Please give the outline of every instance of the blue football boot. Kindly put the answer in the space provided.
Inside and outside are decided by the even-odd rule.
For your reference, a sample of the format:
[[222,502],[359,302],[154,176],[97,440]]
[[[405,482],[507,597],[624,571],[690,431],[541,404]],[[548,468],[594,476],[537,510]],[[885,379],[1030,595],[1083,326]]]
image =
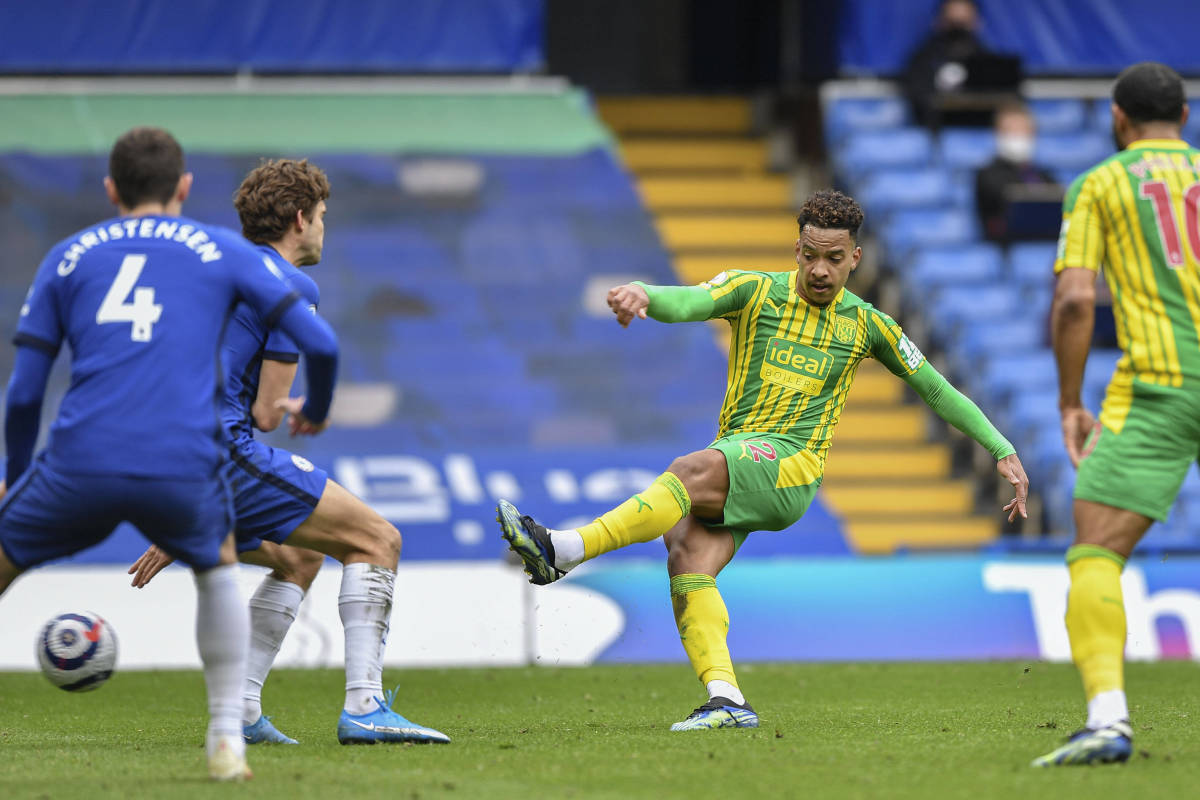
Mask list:
[[733,727],[744,728],[757,728],[759,724],[758,716],[749,704],[738,704],[726,697],[713,697],[692,712],[685,720],[673,724],[669,730],[676,731],[702,730]]
[[1127,719],[1102,728],[1096,729],[1085,728],[1072,735],[1066,744],[1049,753],[1034,760],[1030,766],[1038,767],[1116,763],[1127,761],[1132,753],[1132,729]]
[[500,500],[497,509],[497,520],[501,525],[503,538],[509,542],[510,549],[521,557],[532,584],[543,585],[556,581],[567,573],[554,566],[555,557],[553,545],[548,530],[529,516],[522,516],[512,504],[504,500]]
[[270,717],[261,714],[259,718],[254,724],[244,726],[243,731],[244,739],[247,744],[257,744],[264,743],[296,745],[298,742],[279,731],[272,723]]
[[340,744],[374,744],[380,742],[449,743],[451,738],[436,730],[413,723],[391,709],[395,694],[394,690],[385,693],[385,698],[375,697],[378,709],[362,715],[351,715],[343,709],[338,722],[337,734]]

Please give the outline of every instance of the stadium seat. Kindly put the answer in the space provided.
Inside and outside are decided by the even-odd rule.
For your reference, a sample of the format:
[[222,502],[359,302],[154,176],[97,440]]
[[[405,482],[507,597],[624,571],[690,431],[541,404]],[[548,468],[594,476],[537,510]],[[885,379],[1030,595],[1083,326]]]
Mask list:
[[1019,392],[1033,392],[1041,390],[1054,390],[1057,386],[1057,370],[1053,353],[1048,348],[1031,351],[1020,351],[998,354],[988,360],[983,370],[977,376],[977,383],[990,395],[997,397],[1010,397]]
[[1111,101],[1105,98],[1101,98],[1094,101],[1089,116],[1092,129],[1098,133],[1111,136],[1112,123],[1111,106]]
[[944,165],[951,169],[972,171],[988,163],[995,155],[995,135],[991,129],[964,128],[952,128],[942,131],[939,142],[939,149]]
[[961,247],[949,247],[927,248],[918,251],[912,261],[899,270],[905,303],[913,303],[933,289],[949,286],[976,286],[990,283],[999,279],[1001,272],[1002,258],[998,248],[989,244],[974,244]]
[[910,209],[897,211],[885,222],[882,232],[882,236],[893,258],[900,257],[916,248],[964,245],[977,238],[977,221],[973,212],[960,208],[943,209]]
[[1001,283],[971,287],[950,287],[934,292],[923,308],[933,330],[945,342],[961,335],[961,327],[968,323],[973,326],[988,325],[1021,317],[1021,299],[1019,293],[1011,287]]
[[1043,99],[1029,100],[1029,106],[1036,121],[1037,129],[1040,133],[1069,133],[1082,130],[1087,125],[1087,108],[1084,101],[1076,98],[1064,99]]
[[877,171],[867,176],[856,193],[856,198],[863,206],[867,214],[876,215],[887,214],[899,208],[938,207],[950,205],[955,199],[956,189],[947,170],[934,167],[924,167]]
[[827,129],[832,142],[852,131],[884,130],[900,127],[907,123],[908,109],[903,99],[898,97],[883,97],[881,98],[845,98],[834,101],[827,110]]
[[955,369],[967,373],[976,364],[990,357],[1007,352],[1036,350],[1046,345],[1048,333],[1046,326],[1032,319],[1019,318],[985,325],[970,325],[965,327],[960,336],[951,341],[948,347]]
[[859,178],[879,169],[889,168],[926,166],[931,162],[933,155],[932,136],[923,129],[909,127],[894,130],[873,132],[856,132],[851,134],[840,149],[835,149],[835,160],[839,173],[851,183],[856,183]]
[[1052,285],[1054,281],[1053,267],[1056,255],[1056,247],[1055,243],[1028,242],[1013,244],[1009,251],[1008,267],[1010,276],[1018,283],[1024,286],[1037,285]]
[[1074,169],[1083,170],[1089,168],[1113,153],[1113,147],[1110,138],[1094,132],[1081,132],[1060,134],[1040,134],[1037,138],[1035,148],[1035,162],[1040,165],[1048,165],[1056,169]]

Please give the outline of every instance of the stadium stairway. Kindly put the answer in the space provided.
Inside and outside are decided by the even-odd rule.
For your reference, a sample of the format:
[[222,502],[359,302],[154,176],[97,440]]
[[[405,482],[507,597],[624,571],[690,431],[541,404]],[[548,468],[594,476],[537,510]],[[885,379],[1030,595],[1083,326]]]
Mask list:
[[[768,144],[754,133],[752,107],[744,97],[605,97],[596,102],[601,118],[618,137],[623,163],[634,173],[643,202],[652,213],[661,238],[683,283],[698,283],[728,268],[782,270],[795,269],[789,247],[795,236],[794,199],[790,178],[768,170]],[[975,515],[975,483],[951,478],[951,452],[948,445],[929,442],[926,411],[914,402],[902,383],[873,361],[861,367],[829,456],[822,495],[844,523],[848,543],[859,553],[884,554],[906,549],[975,547],[992,541],[1000,531],[997,517]],[[728,327],[715,322],[712,329],[727,347]]]

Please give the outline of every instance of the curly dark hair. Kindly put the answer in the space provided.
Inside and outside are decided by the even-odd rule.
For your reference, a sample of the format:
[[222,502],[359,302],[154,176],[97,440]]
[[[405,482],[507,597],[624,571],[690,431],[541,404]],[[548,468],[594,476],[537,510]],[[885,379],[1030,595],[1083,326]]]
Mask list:
[[863,211],[855,200],[837,191],[828,190],[817,192],[810,196],[800,210],[797,219],[800,231],[807,225],[824,229],[840,229],[848,231],[852,239],[856,241],[859,229],[864,219]]
[[240,220],[244,237],[252,242],[261,244],[279,241],[287,233],[297,212],[303,212],[306,218],[311,219],[318,204],[330,197],[330,184],[323,171],[306,160],[280,159],[266,161],[249,173],[234,194],[234,204]]

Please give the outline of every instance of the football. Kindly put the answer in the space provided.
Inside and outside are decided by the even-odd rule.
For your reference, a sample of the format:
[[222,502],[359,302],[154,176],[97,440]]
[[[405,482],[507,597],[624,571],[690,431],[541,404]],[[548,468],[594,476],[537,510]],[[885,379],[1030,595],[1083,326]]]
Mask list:
[[117,650],[117,639],[114,631],[102,617],[90,612],[61,614],[45,623],[38,637],[36,647],[39,662],[43,673],[52,684],[66,691],[89,691],[97,688],[111,677],[115,665]]

